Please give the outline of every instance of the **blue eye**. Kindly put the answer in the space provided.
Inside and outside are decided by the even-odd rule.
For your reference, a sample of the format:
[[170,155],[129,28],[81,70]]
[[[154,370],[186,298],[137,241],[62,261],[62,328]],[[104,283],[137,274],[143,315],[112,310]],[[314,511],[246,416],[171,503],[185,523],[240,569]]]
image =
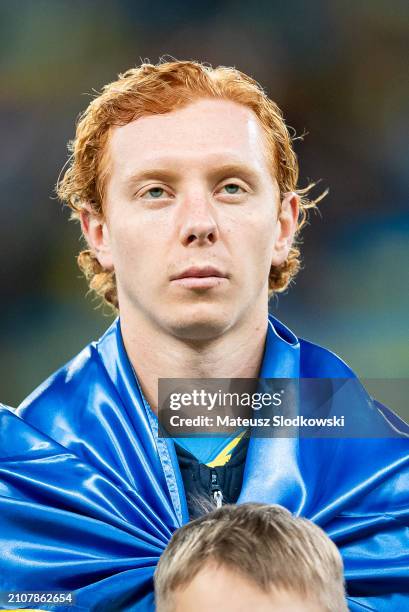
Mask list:
[[152,198],[158,198],[162,196],[164,192],[164,189],[159,187],[155,187],[150,189],[146,192],[152,196]]
[[239,185],[235,184],[231,183],[233,184],[228,184],[223,186],[223,189],[225,189],[227,193],[232,194],[237,194],[240,187]]

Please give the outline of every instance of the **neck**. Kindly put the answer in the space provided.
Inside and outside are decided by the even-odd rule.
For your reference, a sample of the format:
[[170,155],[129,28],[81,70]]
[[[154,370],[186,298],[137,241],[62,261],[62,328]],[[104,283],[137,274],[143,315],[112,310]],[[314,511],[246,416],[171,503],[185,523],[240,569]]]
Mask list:
[[254,378],[258,376],[263,356],[268,322],[268,306],[256,316],[249,317],[244,321],[217,338],[204,341],[189,341],[175,337],[154,326],[141,317],[132,317],[132,320],[121,312],[121,329],[126,351],[137,375],[144,394],[153,410],[157,413],[158,399],[158,378]]

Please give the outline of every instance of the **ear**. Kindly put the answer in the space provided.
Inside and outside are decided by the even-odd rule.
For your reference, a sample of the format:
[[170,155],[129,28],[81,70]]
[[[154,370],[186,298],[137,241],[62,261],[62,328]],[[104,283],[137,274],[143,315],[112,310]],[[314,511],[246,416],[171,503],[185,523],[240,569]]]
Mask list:
[[293,192],[288,192],[284,197],[282,201],[277,221],[276,233],[273,248],[272,265],[277,266],[282,264],[287,258],[293,242],[297,226],[299,211],[299,196]]
[[80,211],[80,219],[82,231],[91,250],[94,254],[102,267],[107,270],[112,270],[113,266],[112,253],[111,254],[109,231],[105,219],[101,216],[97,214],[88,206]]

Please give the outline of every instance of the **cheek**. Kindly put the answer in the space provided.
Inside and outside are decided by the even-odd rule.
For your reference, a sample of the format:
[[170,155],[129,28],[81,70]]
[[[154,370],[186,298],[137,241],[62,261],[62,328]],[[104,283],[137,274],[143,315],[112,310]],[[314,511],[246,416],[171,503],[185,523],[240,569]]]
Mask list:
[[234,267],[238,276],[240,286],[247,292],[251,294],[257,293],[264,286],[267,281],[271,267],[273,252],[273,233],[274,229],[271,225],[253,224],[239,224],[242,226],[236,229],[238,233],[233,233],[235,258],[236,262]]
[[257,277],[264,283],[268,277],[272,263],[273,253],[273,243],[271,235],[267,234],[263,236],[260,236],[255,247],[255,264]]
[[113,250],[113,255],[117,265],[123,265],[127,262],[132,262],[137,259],[138,259],[139,255],[140,244],[138,238],[129,225],[125,226],[120,226],[115,228],[112,246]]
[[129,270],[137,271],[139,267],[136,264],[141,261],[143,254],[143,247],[137,235],[132,229],[131,225],[121,225],[111,228],[111,244],[114,267],[119,281]]
[[128,219],[128,223],[116,226],[112,243],[113,258],[118,282],[124,285],[139,287],[151,285],[153,280],[159,278],[166,261],[166,255],[161,248],[163,242],[159,228],[146,227],[143,223],[131,223]]
[[[269,269],[272,260],[276,228],[276,225],[271,219],[265,218],[256,222],[246,224],[246,237],[242,244],[243,248],[243,256],[247,257],[259,268],[261,273],[264,273],[265,268]],[[245,243],[248,247],[244,250]]]

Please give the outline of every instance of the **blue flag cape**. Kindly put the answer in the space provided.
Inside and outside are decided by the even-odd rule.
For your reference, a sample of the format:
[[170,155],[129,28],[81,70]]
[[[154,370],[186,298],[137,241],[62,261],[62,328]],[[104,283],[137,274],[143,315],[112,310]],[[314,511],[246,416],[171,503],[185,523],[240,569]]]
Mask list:
[[[15,412],[0,407],[0,591],[70,591],[75,593],[75,606],[37,604],[42,610],[124,612],[154,610],[152,576],[158,560],[175,529],[189,520],[184,490],[172,439],[159,438],[157,418],[146,407],[123,344],[118,319],[100,340],[87,346],[80,354],[40,386]],[[409,457],[408,429],[395,415],[366,396],[361,407],[374,422],[381,436],[375,439],[252,438],[249,445],[239,503],[252,501],[280,504],[322,526],[338,546],[343,556],[350,610],[386,612],[409,610],[408,473]],[[349,378],[355,375],[338,357],[323,348],[298,338],[271,315],[260,377]]]

